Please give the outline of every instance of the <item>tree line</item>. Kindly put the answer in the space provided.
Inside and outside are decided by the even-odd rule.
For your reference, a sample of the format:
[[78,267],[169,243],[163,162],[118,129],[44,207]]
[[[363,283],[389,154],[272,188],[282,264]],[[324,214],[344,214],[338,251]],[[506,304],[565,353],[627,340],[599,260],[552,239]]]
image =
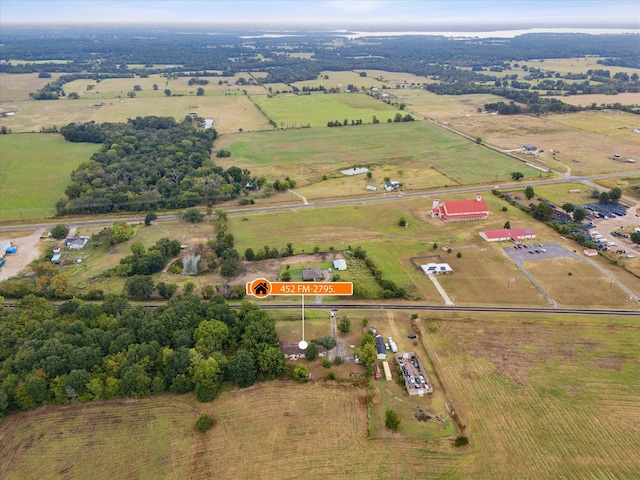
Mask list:
[[137,398],[168,392],[179,394],[193,391],[200,401],[209,401],[215,398],[224,382],[246,387],[259,380],[276,378],[285,371],[284,356],[277,337],[274,321],[255,304],[244,302],[239,309],[231,309],[220,295],[204,301],[191,294],[183,294],[168,301],[166,305],[153,310],[131,305],[121,296],[107,295],[102,303],[88,303],[73,298],[56,308],[45,299],[29,296],[18,302],[15,307],[0,310],[0,418],[5,412],[31,409],[44,404],[66,404],[77,401],[107,400],[124,397]]

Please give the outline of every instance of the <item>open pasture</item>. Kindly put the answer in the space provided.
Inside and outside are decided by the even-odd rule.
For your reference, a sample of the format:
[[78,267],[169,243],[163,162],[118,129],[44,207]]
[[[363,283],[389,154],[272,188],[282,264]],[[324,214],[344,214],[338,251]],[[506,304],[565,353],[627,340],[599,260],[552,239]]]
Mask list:
[[563,96],[561,100],[565,103],[578,106],[587,107],[595,103],[596,105],[620,103],[624,105],[640,105],[640,93],[623,92],[616,95],[594,94]]
[[640,352],[637,348],[640,332],[637,322],[621,319],[616,326],[616,319],[574,317],[570,319],[547,316],[524,316],[519,320],[493,315],[484,320],[462,317],[454,321],[430,320],[422,324],[422,339],[435,352],[439,374],[444,380],[449,400],[465,425],[473,450],[469,459],[473,469],[468,478],[516,478],[523,479],[560,478],[581,480],[587,478],[637,478],[640,474],[640,458],[637,445],[640,440],[640,385],[637,381]]
[[[495,103],[506,100],[502,97],[488,94],[450,95],[438,95],[423,89],[405,89],[394,89],[387,92],[397,97],[397,101],[406,103],[408,105],[406,110],[415,112],[428,118],[441,122],[445,122],[462,117],[479,115],[477,112],[478,108],[483,109],[485,104],[491,103]],[[485,135],[480,135],[483,139]]]
[[365,77],[360,77],[359,72],[349,71],[323,71],[315,80],[307,80],[293,83],[292,85],[302,90],[305,87],[316,88],[322,86],[328,90],[331,88],[338,88],[342,91],[346,90],[348,85],[352,85],[359,89],[363,87],[368,90],[373,87],[379,88],[381,91],[384,83],[376,78],[367,71],[368,75]]
[[[213,477],[223,479],[260,478],[265,479],[294,479],[308,474],[311,468],[314,476],[339,479],[372,478],[389,475],[395,478],[441,478],[449,472],[464,477],[469,467],[462,463],[465,455],[445,447],[439,448],[405,438],[400,434],[391,439],[372,441],[367,438],[366,390],[319,383],[299,385],[288,382],[269,382],[245,389],[225,391],[212,403],[197,403],[192,395],[154,397],[142,400],[126,400],[103,403],[78,404],[67,407],[47,407],[5,419],[0,427],[2,437],[0,474],[3,479],[32,478],[76,478],[203,479]],[[195,421],[202,411],[216,418],[218,424],[205,434],[194,432]]]
[[637,303],[628,296],[615,282],[591,265],[583,261],[572,258],[555,258],[524,262],[523,266],[540,284],[559,305],[570,307],[586,307],[593,306],[615,308],[638,308]]
[[[340,170],[359,165],[373,166],[392,169],[389,177],[399,177],[397,163],[411,160],[408,170],[413,171],[433,169],[448,179],[441,183],[430,179],[431,175],[421,172],[423,186],[443,187],[447,185],[474,184],[510,180],[510,173],[515,170],[523,172],[526,178],[535,178],[542,172],[526,166],[518,161],[483,147],[428,122],[410,122],[317,129],[284,130],[266,133],[260,132],[244,135],[225,136],[217,141],[215,147],[229,150],[233,155],[228,159],[216,162],[226,167],[234,165],[251,170],[254,174],[263,175],[270,179],[282,178],[289,176],[298,182],[298,187],[319,182],[323,175],[332,176]],[[401,182],[411,185],[413,180],[404,172]]]
[[588,70],[609,70],[612,78],[616,72],[625,72],[630,75],[634,73],[640,73],[640,69],[616,66],[608,66],[597,63],[601,58],[597,56],[588,56],[581,58],[556,58],[520,61],[513,63],[518,63],[521,67],[510,70],[516,72],[521,72],[519,77],[523,78],[528,73],[522,70],[522,66],[527,65],[530,69],[531,67],[547,71],[551,71],[563,74],[570,73],[587,73]]
[[62,74],[56,73],[52,73],[52,78],[38,78],[38,73],[20,74],[16,74],[0,73],[0,112],[10,111],[15,108],[7,102],[16,102],[29,100],[29,93],[34,92],[48,83],[57,79]]
[[41,127],[62,126],[72,122],[123,122],[130,118],[149,115],[170,116],[180,121],[191,112],[197,112],[202,118],[215,118],[214,128],[220,133],[257,130],[267,130],[272,128],[265,117],[257,110],[255,106],[245,95],[233,93],[201,96],[185,96],[167,97],[161,92],[153,92],[154,96],[129,98],[124,94],[123,98],[101,99],[97,98],[93,100],[83,97],[77,100],[62,99],[53,101],[30,101],[17,103],[18,115],[1,119],[0,124],[6,125],[15,132],[38,131]]
[[37,219],[52,216],[55,212],[55,203],[63,193],[70,180],[70,174],[80,163],[87,160],[98,149],[98,145],[66,142],[61,136],[54,134],[14,134],[0,136],[0,150],[2,154],[0,165],[0,218],[2,222]]
[[[386,122],[388,118],[392,119],[399,110],[364,94],[327,94],[316,92],[310,95],[281,95],[273,97],[263,96],[256,96],[252,98],[260,108],[264,111],[266,116],[273,120],[279,128],[326,127],[329,121],[338,121],[343,122],[346,118],[349,122],[360,120],[364,123],[372,123],[374,115],[382,122]],[[338,128],[349,128],[347,127],[334,127]]]
[[[630,122],[635,123],[635,115],[618,112],[582,112],[571,114],[561,114],[537,117],[527,115],[509,116],[478,114],[450,121],[451,127],[473,136],[480,136],[488,143],[507,150],[520,148],[525,144],[532,144],[546,151],[536,159],[532,157],[527,158],[552,167],[557,165],[553,159],[570,169],[572,174],[587,175],[623,172],[632,168],[626,163],[613,161],[613,153],[633,158],[634,153],[638,152],[638,141],[628,129],[629,137],[620,138],[618,133],[612,137],[611,131],[619,132],[630,126]],[[557,153],[552,156],[550,149]]]

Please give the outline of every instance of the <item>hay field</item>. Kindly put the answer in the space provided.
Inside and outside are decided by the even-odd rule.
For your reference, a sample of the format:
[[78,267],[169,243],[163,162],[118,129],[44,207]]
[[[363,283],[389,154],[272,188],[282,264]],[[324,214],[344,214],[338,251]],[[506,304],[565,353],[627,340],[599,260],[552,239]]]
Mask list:
[[452,405],[466,425],[473,451],[468,459],[472,469],[467,478],[569,479],[636,478],[640,477],[640,458],[637,446],[640,441],[640,385],[637,381],[640,352],[637,348],[640,336],[638,323],[628,320],[616,325],[614,319],[556,319],[529,315],[520,320],[506,318],[481,320],[473,318],[458,321],[432,320],[422,326],[422,338],[433,353]]
[[[247,389],[226,391],[216,400],[207,404],[197,403],[192,395],[155,397],[142,400],[126,400],[104,403],[78,404],[68,407],[45,407],[27,414],[18,414],[4,420],[0,427],[0,454],[3,459],[0,469],[2,479],[33,478],[74,478],[205,479],[293,479],[311,475],[316,478],[378,478],[382,475],[397,478],[438,478],[453,473],[464,475],[470,468],[463,463],[464,455],[449,448],[435,448],[422,442],[405,439],[401,436],[386,440],[368,440],[365,390],[320,384],[297,385],[290,382],[267,382]],[[193,430],[199,412],[206,412],[217,418],[217,425],[205,434],[198,434]]]
[[0,150],[3,154],[0,166],[0,219],[4,222],[45,218],[55,214],[55,203],[60,198],[69,182],[71,172],[82,162],[87,160],[98,149],[98,145],[66,142],[59,134],[12,134],[0,136]]
[[[515,170],[523,171],[526,178],[536,178],[541,172],[449,132],[429,122],[411,122],[315,129],[280,130],[276,132],[226,136],[216,141],[215,149],[225,148],[233,154],[230,158],[217,163],[226,168],[232,165],[250,169],[254,174],[265,175],[269,180],[289,176],[297,181],[299,187],[319,182],[323,175],[337,176],[340,170],[359,165],[366,165],[391,169],[390,177],[399,177],[398,170],[403,170],[402,182],[409,183],[413,182],[406,172],[434,170],[448,179],[441,184],[439,179],[431,179],[432,174],[418,173],[423,178],[417,182],[430,186],[440,186],[460,184],[477,184],[510,180],[510,173]],[[398,166],[404,162],[411,163]]]

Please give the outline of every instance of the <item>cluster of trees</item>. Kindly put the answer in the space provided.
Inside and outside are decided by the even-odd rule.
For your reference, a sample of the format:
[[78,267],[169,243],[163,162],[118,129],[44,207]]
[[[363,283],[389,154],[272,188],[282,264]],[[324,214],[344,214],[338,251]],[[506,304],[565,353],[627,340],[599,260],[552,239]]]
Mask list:
[[125,123],[72,123],[59,130],[67,141],[102,143],[100,149],[88,161],[81,164],[72,174],[72,181],[65,191],[65,196],[56,203],[58,214],[73,214],[104,213],[122,211],[148,211],[160,208],[188,208],[204,201],[213,203],[238,196],[247,182],[256,181],[250,177],[250,171],[234,167],[225,170],[209,161],[213,143],[217,136],[214,129],[197,129],[189,117],[179,124],[173,118],[149,116],[130,119]]
[[383,298],[406,298],[406,290],[396,284],[391,280],[383,278],[383,272],[367,254],[366,251],[359,246],[352,250],[350,246],[344,253],[346,257],[352,256],[354,258],[363,261],[369,269],[383,291]]
[[249,261],[257,261],[274,258],[286,257],[294,255],[294,248],[292,243],[287,243],[286,247],[279,250],[275,247],[270,247],[266,245],[256,250],[250,247],[245,250],[244,255],[245,259]]
[[339,120],[331,121],[330,120],[327,124],[328,127],[337,127],[351,125],[362,125],[363,123],[362,119],[354,120],[352,119],[350,123],[348,119],[344,119],[341,123]]
[[162,271],[164,267],[170,259],[174,258],[181,250],[180,243],[176,240],[172,240],[164,238],[157,241],[155,245],[146,250],[144,246],[141,242],[136,242],[131,245],[132,254],[125,257],[120,260],[119,264],[115,269],[115,274],[119,276],[150,275]]
[[206,302],[193,295],[184,294],[168,301],[167,305],[151,310],[129,305],[123,297],[108,295],[101,304],[87,303],[74,299],[64,303],[57,309],[45,300],[30,296],[18,302],[15,308],[0,310],[0,417],[7,411],[31,409],[49,403],[63,405],[73,401],[106,400],[123,397],[138,398],[167,391],[178,393],[194,392],[200,401],[209,401],[215,398],[224,382],[230,382],[244,388],[261,379],[275,378],[285,371],[284,356],[279,344],[273,320],[256,305],[244,302],[238,310],[229,307],[222,297],[216,296]]
[[504,102],[490,103],[484,105],[484,110],[488,112],[496,112],[501,115],[509,115],[520,114],[522,111],[521,107],[517,105],[511,100],[508,104]]
[[70,278],[65,274],[60,273],[59,267],[53,264],[49,260],[50,256],[46,256],[30,265],[30,274],[23,277],[16,277],[0,282],[0,295],[12,298],[23,298],[29,295],[33,295],[49,299],[66,299],[71,298],[72,292],[72,287]]

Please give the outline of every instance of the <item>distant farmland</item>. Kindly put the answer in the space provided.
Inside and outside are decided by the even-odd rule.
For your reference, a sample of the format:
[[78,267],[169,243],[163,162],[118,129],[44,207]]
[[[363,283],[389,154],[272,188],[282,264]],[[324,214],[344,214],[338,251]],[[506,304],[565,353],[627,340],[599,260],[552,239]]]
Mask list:
[[29,220],[52,216],[55,212],[55,203],[64,193],[65,188],[70,182],[70,173],[82,162],[87,160],[100,147],[96,144],[76,143],[67,142],[58,134],[12,134],[0,136],[0,150],[2,154],[2,162],[0,162],[0,217],[3,221]]

